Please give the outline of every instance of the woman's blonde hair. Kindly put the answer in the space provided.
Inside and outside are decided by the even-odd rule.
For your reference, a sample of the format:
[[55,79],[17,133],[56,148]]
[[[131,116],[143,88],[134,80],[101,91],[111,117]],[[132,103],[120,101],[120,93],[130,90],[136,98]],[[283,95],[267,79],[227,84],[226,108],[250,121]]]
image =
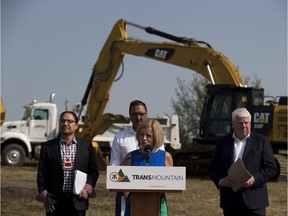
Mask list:
[[139,139],[140,141],[140,133],[142,129],[145,129],[151,127],[153,132],[153,142],[155,143],[151,143],[154,149],[157,149],[164,144],[164,136],[161,124],[156,120],[147,119],[138,126],[136,133],[136,138],[138,142],[138,146],[140,144]]

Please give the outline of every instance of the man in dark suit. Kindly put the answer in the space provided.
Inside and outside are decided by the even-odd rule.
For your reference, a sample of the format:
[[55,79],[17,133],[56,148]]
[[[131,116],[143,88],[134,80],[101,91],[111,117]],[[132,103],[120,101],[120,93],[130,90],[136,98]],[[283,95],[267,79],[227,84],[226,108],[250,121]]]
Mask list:
[[[232,112],[232,127],[234,131],[232,134],[229,134],[218,140],[212,159],[209,166],[209,175],[217,187],[220,191],[220,206],[223,210],[225,216],[240,216],[258,215],[264,216],[266,213],[266,208],[269,204],[266,182],[276,175],[277,168],[271,144],[265,136],[251,132],[251,115],[246,108],[239,108]],[[232,189],[233,183],[233,179],[228,176],[228,170],[233,163],[240,158],[243,161],[244,165],[252,176],[250,179],[242,183],[241,188],[235,192]]]
[[[88,202],[89,198],[95,197],[95,193],[94,188],[98,179],[99,173],[97,169],[95,151],[91,143],[85,141],[75,137],[75,132],[78,128],[78,119],[75,113],[70,111],[65,111],[60,116],[59,130],[60,136],[52,140],[46,142],[42,144],[37,176],[37,182],[39,194],[36,200],[43,202],[47,216],[85,216],[89,204]],[[73,193],[74,178],[75,170],[79,170],[87,174],[87,179],[85,185],[78,195]]]

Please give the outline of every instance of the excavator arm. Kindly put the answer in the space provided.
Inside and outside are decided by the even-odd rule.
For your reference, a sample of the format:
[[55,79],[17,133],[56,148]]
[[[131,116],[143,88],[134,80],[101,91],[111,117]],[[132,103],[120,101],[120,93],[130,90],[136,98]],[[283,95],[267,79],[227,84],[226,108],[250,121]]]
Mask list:
[[[150,27],[143,27],[126,21],[121,18],[114,26],[100,53],[97,61],[94,66],[85,94],[81,103],[82,107],[79,116],[79,118],[82,114],[82,109],[87,103],[86,113],[83,117],[83,124],[81,125],[77,135],[87,140],[92,140],[94,136],[103,133],[116,121],[125,117],[118,115],[114,115],[109,113],[103,114],[109,98],[110,91],[119,69],[125,54],[144,57],[162,62],[179,66],[192,70],[200,74],[209,80],[214,84],[232,84],[245,87],[245,83],[238,70],[229,59],[219,52],[215,50],[208,44],[204,42],[172,35],[156,30]],[[126,25],[128,25],[145,30],[147,33],[156,35],[174,41],[172,42],[151,42],[145,41],[135,38],[129,38],[126,31]],[[97,143],[95,145],[97,150]]]
[[[109,94],[114,81],[125,54],[144,57],[166,63],[186,68],[194,71],[200,74],[209,80],[214,84],[233,84],[237,86],[245,87],[246,85],[238,70],[228,58],[219,52],[215,50],[208,44],[204,42],[200,42],[190,39],[178,37],[156,30],[150,27],[143,27],[126,21],[121,18],[114,26],[100,53],[99,57],[94,66],[92,74],[83,100],[82,101],[82,107],[86,104],[88,96],[89,98],[86,114],[84,118],[84,124],[78,134],[82,137],[91,140],[95,135],[103,133],[113,122],[123,117],[119,115],[107,114],[103,114],[107,103],[109,100]],[[154,34],[175,41],[171,43],[165,42],[160,43],[143,41],[135,38],[128,38],[125,25],[129,25],[140,28],[151,34]]]
[[78,136],[83,138],[87,140],[92,140],[94,136],[104,133],[106,129],[116,121],[125,117],[120,115],[115,115],[108,113],[104,114],[105,107],[109,99],[109,94],[113,83],[117,74],[123,58],[124,54],[122,51],[113,49],[112,43],[117,40],[127,38],[125,30],[125,22],[117,22],[111,32],[108,38],[101,51],[98,59],[93,68],[92,74],[89,81],[86,91],[81,103],[82,107],[79,115],[81,116],[82,109],[86,104],[88,99],[87,109],[83,120],[83,124],[78,132]]
[[[190,39],[178,37],[147,27],[146,28],[128,22],[126,23],[144,29],[146,32],[177,41],[173,43],[164,42],[162,43],[142,41],[136,38],[127,38],[119,39],[112,45],[118,50],[128,54],[144,57],[170,64],[186,68],[195,71],[203,76],[214,84],[233,84],[233,85],[245,87],[246,85],[238,70],[228,58],[221,53],[215,50],[207,43]],[[124,22],[122,19],[118,22]]]

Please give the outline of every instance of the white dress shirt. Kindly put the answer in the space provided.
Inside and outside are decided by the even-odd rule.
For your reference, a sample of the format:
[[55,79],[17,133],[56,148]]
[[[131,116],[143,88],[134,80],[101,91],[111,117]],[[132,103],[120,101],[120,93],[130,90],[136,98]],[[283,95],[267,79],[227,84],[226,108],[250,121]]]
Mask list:
[[236,162],[240,157],[241,161],[243,156],[244,151],[247,141],[247,140],[250,136],[250,134],[247,135],[243,140],[239,140],[235,135],[233,132],[234,144],[234,162]]
[[121,131],[116,134],[113,140],[111,151],[110,160],[110,165],[120,165],[123,160],[128,153],[139,148],[138,145],[138,143],[136,139],[136,133],[133,129],[132,127]]

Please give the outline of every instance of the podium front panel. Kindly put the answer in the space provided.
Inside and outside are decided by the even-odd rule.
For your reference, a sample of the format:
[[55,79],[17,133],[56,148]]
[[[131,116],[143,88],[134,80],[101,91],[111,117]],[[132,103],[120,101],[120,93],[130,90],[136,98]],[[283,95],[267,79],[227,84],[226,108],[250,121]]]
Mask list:
[[168,191],[181,191],[186,189],[186,167],[173,167],[135,166],[107,166],[106,179],[106,185],[107,189],[114,190],[131,190]]

